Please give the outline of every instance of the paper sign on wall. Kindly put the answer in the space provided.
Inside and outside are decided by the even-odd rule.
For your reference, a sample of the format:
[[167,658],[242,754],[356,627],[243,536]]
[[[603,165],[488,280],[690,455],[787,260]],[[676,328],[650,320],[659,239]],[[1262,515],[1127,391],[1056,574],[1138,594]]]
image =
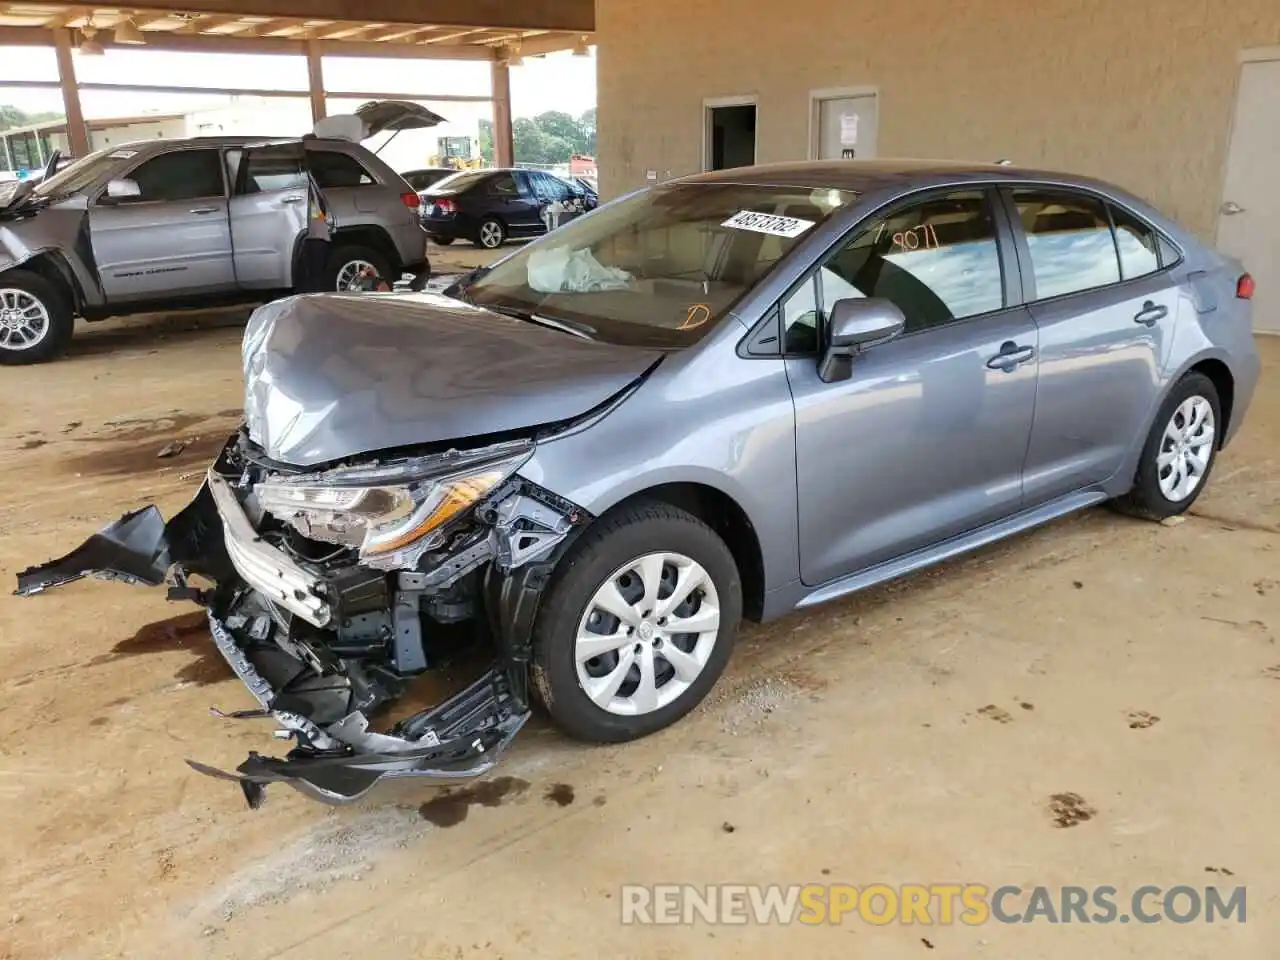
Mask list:
[[749,211],[741,211],[722,223],[722,227],[736,229],[788,238],[793,238],[802,234],[814,225],[813,221],[796,218]]
[[857,146],[858,138],[859,114],[842,114],[840,124],[840,142],[843,147]]

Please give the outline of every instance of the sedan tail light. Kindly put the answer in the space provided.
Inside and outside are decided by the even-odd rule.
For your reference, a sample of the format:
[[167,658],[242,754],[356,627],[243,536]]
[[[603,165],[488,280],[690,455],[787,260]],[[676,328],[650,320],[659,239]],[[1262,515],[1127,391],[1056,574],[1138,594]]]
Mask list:
[[401,199],[405,206],[412,209],[417,209],[421,202],[418,193],[409,191],[401,194]]
[[1253,277],[1248,273],[1244,273],[1237,279],[1236,294],[1237,298],[1247,300],[1252,299],[1256,288],[1256,283]]
[[454,200],[448,199],[435,199],[434,204],[439,213],[446,214],[455,214],[458,210],[458,205]]

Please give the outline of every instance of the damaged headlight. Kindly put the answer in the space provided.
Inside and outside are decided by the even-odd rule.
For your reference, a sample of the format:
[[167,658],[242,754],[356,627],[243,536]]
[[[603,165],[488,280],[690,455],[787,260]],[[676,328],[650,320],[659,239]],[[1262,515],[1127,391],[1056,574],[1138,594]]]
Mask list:
[[470,511],[512,475],[532,455],[533,443],[522,441],[469,452],[409,459],[392,463],[332,470],[323,473],[293,477],[272,476],[253,488],[259,506],[273,517],[289,523],[307,538],[358,548],[361,562],[380,569],[394,570],[412,567],[423,553],[442,544],[450,523]]

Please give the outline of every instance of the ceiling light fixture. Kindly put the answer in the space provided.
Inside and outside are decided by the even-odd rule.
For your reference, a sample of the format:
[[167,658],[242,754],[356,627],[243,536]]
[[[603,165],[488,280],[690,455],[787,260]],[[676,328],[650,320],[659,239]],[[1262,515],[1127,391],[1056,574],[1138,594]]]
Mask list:
[[132,18],[127,18],[116,25],[113,32],[115,43],[127,45],[145,45],[147,40]]

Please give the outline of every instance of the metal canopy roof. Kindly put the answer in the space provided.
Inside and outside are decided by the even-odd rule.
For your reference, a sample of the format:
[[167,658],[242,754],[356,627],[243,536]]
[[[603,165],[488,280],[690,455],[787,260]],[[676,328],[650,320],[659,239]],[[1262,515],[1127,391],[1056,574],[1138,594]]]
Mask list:
[[293,52],[312,42],[328,54],[494,60],[583,48],[594,41],[594,5],[592,0],[303,0],[192,0],[181,8],[144,1],[126,6],[112,7],[62,3],[0,1],[0,45],[50,43],[50,30],[71,29],[74,46],[90,38],[103,45],[168,50],[200,50],[234,52]]

